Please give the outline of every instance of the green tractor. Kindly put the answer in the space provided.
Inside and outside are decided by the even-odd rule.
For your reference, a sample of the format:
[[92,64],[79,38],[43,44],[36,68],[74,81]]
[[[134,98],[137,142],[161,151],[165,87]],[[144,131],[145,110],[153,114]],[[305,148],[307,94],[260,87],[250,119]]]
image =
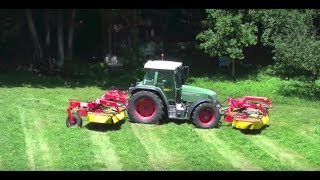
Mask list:
[[160,120],[168,118],[171,119],[180,119],[189,120],[194,123],[195,126],[199,128],[212,128],[217,127],[221,117],[220,110],[221,106],[218,100],[215,92],[207,89],[185,85],[186,80],[189,70],[189,66],[183,66],[181,62],[158,60],[150,60],[143,66],[146,72],[142,81],[137,83],[136,85],[129,88],[128,114],[131,120],[132,121],[137,123],[154,124],[158,124]]

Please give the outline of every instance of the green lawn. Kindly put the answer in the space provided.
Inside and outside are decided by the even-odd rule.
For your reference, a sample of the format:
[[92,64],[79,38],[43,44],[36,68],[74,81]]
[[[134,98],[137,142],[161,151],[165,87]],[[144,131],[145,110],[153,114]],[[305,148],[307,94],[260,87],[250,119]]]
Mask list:
[[212,77],[200,78],[190,78],[189,84],[211,89],[217,92],[219,100],[223,102],[227,97],[241,97],[245,95],[264,96],[271,98],[273,105],[273,109],[270,113],[271,117],[267,127],[259,133],[244,133],[231,127],[229,123],[222,121],[218,129],[197,129],[191,124],[184,121],[179,122],[170,120],[160,125],[148,125],[125,122],[121,124],[97,126],[84,121],[84,128],[66,128],[65,121],[67,115],[68,99],[92,100],[101,96],[106,90],[106,84],[84,81],[67,81],[57,78],[33,77],[27,74],[14,74],[0,74],[0,101],[3,106],[0,111],[0,145],[0,170],[143,170],[207,170],[212,171],[237,170],[265,170],[269,171],[288,170],[320,170],[320,124],[319,116],[320,102],[318,98],[318,88],[309,93],[307,86],[294,81],[284,81],[277,78],[260,76],[251,80],[241,80],[235,83],[217,78]]

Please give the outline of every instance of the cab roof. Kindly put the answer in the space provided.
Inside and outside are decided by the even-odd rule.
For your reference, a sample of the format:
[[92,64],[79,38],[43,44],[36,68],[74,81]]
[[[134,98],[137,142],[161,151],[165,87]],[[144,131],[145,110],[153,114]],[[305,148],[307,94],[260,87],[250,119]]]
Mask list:
[[170,70],[174,70],[178,68],[178,67],[182,65],[182,63],[180,62],[171,61],[161,60],[149,60],[144,66],[144,68],[149,69],[155,69]]

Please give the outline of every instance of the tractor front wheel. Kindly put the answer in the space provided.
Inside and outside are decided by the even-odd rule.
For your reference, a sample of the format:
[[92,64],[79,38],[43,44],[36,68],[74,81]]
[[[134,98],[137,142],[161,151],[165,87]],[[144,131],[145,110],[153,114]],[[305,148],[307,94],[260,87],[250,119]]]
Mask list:
[[219,109],[212,104],[210,103],[203,103],[196,107],[196,108],[193,113],[192,117],[196,127],[201,128],[205,128],[205,129],[217,127],[220,120],[221,115],[220,114]]
[[140,91],[134,94],[133,94],[129,100],[129,104],[128,113],[129,116],[132,121],[137,123],[152,124],[158,124],[163,115],[163,103],[161,99],[155,94],[151,92],[147,91]]
[[77,126],[82,127],[82,121],[81,117],[77,114],[72,114],[72,117],[74,121],[74,123],[71,123],[69,119],[69,117],[67,117],[66,122],[66,126],[69,127],[77,125]]

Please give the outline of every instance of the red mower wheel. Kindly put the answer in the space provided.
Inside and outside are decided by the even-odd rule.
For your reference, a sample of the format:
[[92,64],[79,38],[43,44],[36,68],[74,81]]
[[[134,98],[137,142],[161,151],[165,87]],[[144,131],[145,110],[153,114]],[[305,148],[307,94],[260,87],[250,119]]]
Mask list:
[[155,94],[151,92],[147,91],[140,91],[134,94],[133,94],[129,101],[129,105],[128,114],[130,118],[133,122],[149,124],[158,124],[163,115],[163,104],[161,99]]
[[69,127],[77,125],[77,126],[82,127],[82,118],[77,114],[72,114],[72,117],[74,121],[74,123],[70,123],[69,118],[70,117],[67,117],[66,122],[66,126]]
[[218,108],[214,107],[214,105],[210,103],[201,103],[194,111],[192,117],[196,127],[201,128],[212,128],[217,127],[221,116]]

